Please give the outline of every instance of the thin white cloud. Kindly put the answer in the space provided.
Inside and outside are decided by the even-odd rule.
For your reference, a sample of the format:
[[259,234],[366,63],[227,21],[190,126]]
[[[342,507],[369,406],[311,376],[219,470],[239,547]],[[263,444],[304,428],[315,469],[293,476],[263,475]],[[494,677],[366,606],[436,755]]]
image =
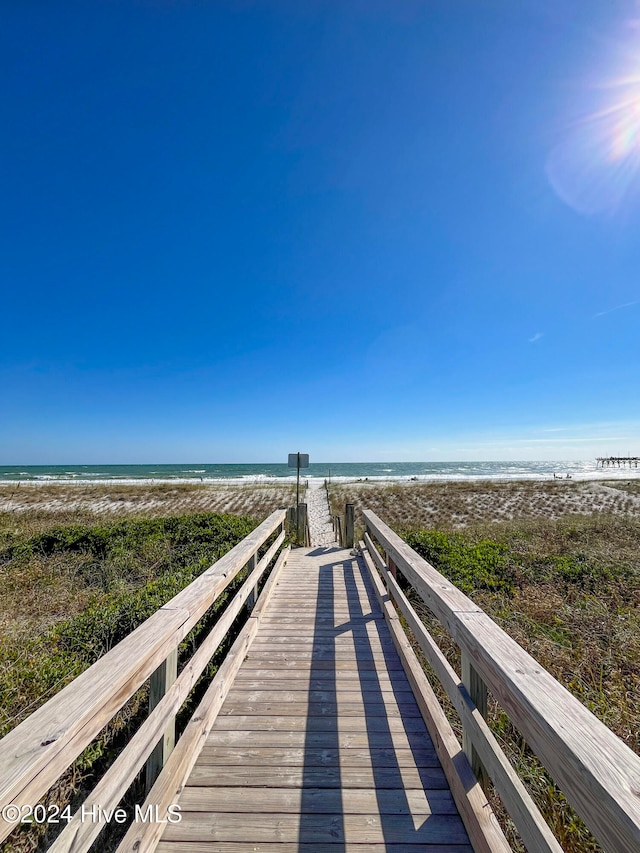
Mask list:
[[528,339],[529,343],[534,343],[540,340],[544,335],[544,333],[538,332],[536,332],[532,337]]
[[530,443],[550,443],[554,442],[565,443],[587,442],[592,441],[596,442],[605,441],[616,441],[627,440],[630,438],[626,436],[606,436],[600,437],[591,436],[587,437],[548,438],[513,439],[515,442]]
[[597,313],[593,315],[593,318],[599,317],[625,308],[640,304],[640,300],[637,300],[622,304],[606,310]]

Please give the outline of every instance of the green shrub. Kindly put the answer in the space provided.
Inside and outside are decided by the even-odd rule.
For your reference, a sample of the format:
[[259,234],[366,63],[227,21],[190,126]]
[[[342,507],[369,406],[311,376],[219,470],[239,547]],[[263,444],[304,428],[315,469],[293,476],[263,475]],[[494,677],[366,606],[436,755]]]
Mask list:
[[[11,641],[0,643],[0,737],[131,632],[255,528],[253,519],[209,513],[196,515],[146,520],[130,520],[107,526],[60,528],[31,538],[21,545],[4,550],[0,557],[11,565],[21,565],[34,555],[59,559],[66,554],[86,553],[92,559],[80,565],[83,579],[99,588],[86,608],[75,616],[58,622],[43,634],[23,641],[18,649]],[[222,607],[226,599],[223,593],[213,611]]]
[[462,535],[434,530],[422,530],[405,534],[404,538],[408,544],[465,593],[469,594],[476,589],[484,589],[509,593],[514,589],[514,575],[506,556],[507,549],[504,544],[489,540],[482,540],[478,542],[469,542]]

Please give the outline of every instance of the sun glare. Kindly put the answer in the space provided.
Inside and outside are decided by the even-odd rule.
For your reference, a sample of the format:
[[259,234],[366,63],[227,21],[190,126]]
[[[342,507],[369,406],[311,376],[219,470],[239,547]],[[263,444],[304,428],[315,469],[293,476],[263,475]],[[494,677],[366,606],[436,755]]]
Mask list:
[[558,195],[570,206],[584,214],[615,213],[621,205],[640,190],[640,74],[627,74],[594,87],[586,94],[591,108],[584,110],[583,117],[566,130],[561,140],[549,156],[546,168],[549,181]]

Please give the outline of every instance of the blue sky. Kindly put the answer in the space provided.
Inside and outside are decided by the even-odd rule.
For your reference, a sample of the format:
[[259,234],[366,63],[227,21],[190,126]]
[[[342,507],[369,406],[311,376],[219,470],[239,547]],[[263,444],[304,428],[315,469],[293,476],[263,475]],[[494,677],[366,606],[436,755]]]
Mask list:
[[2,331],[0,337],[0,462],[7,464],[280,461],[299,447],[317,460],[583,459],[606,453],[640,453],[640,238],[640,6],[614,0],[417,0],[321,2],[34,2],[5,4],[0,38]]

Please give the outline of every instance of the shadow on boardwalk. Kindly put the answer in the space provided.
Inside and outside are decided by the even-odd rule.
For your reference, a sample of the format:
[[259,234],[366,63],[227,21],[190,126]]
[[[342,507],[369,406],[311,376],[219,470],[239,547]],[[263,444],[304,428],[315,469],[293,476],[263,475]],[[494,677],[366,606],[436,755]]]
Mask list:
[[[359,561],[344,560],[344,551],[315,549],[308,556],[327,554],[319,573],[308,698],[308,715],[305,742],[299,840],[299,850],[319,849],[319,843],[336,852],[349,850],[351,844],[376,844],[375,848],[410,852],[445,845],[447,851],[470,850],[468,839],[454,805],[429,736],[394,647],[372,587]],[[352,737],[340,728],[346,715],[358,718],[360,725],[347,727]],[[347,648],[354,668],[339,670],[338,661],[347,659]],[[332,552],[343,559],[332,563]]]

